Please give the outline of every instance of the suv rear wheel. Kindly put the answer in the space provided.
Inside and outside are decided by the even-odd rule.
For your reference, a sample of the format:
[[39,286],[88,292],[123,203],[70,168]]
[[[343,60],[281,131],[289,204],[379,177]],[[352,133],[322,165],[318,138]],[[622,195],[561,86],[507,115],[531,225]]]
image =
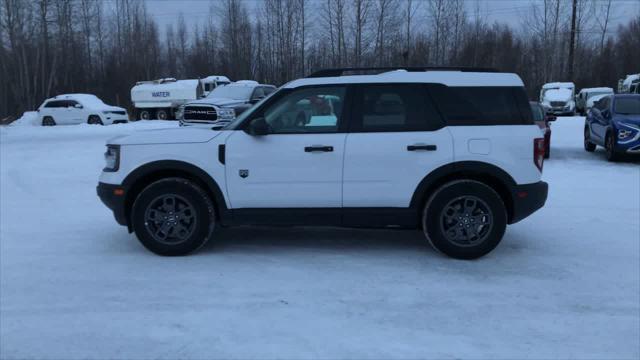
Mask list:
[[56,123],[54,119],[50,116],[44,116],[42,120],[42,126],[52,126],[56,125]]
[[132,214],[132,220],[133,228],[138,238],[145,247],[158,255],[171,256],[185,255],[196,250],[205,244],[211,236],[215,225],[215,210],[212,202],[206,193],[198,186],[190,181],[180,178],[167,178],[148,185],[137,197],[133,205]]
[[472,180],[456,180],[448,183],[439,188],[429,199],[424,207],[422,224],[425,235],[435,249],[451,257],[461,259],[473,259],[481,257],[493,250],[500,242],[505,232],[507,221],[506,208],[500,196],[490,187],[480,182]]

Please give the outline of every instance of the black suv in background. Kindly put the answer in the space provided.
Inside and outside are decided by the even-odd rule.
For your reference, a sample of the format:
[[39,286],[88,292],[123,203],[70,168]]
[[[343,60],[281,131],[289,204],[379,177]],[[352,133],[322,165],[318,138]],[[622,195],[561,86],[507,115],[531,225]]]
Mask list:
[[207,97],[187,103],[183,107],[182,112],[181,125],[204,124],[208,124],[224,122],[229,122],[259,101],[276,90],[276,86],[263,84],[250,80],[241,80],[225,86],[216,87]]

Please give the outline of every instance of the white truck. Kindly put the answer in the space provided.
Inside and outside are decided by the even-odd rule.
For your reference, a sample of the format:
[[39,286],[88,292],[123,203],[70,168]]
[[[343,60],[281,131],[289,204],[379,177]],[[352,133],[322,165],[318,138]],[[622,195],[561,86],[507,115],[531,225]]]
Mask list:
[[544,84],[540,92],[540,103],[546,107],[548,113],[551,113],[558,116],[565,115],[574,116],[576,111],[574,98],[575,96],[575,85],[571,82],[554,82],[550,83]]
[[618,93],[640,93],[640,73],[636,74],[627,75],[625,79],[620,79],[618,83]]
[[202,98],[218,86],[229,84],[230,80],[224,76],[213,75],[200,79],[177,80],[174,78],[166,78],[149,81],[141,81],[131,88],[131,99],[135,109],[136,118],[146,120],[155,118],[161,120],[176,119],[176,112],[180,106],[188,102]]

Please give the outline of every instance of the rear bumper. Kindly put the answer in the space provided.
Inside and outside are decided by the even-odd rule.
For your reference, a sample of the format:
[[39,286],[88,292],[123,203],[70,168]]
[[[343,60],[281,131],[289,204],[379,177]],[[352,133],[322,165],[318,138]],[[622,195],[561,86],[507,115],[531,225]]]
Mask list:
[[512,189],[513,211],[511,219],[509,223],[512,224],[518,222],[532,214],[539,209],[544,206],[548,195],[548,184],[543,181],[531,184],[517,185]]
[[100,182],[97,187],[97,192],[98,196],[101,200],[113,213],[116,220],[120,225],[127,226],[126,214],[125,207],[125,197],[123,192],[119,195],[116,194],[119,192],[115,190],[124,190],[121,186],[113,184],[108,184]]

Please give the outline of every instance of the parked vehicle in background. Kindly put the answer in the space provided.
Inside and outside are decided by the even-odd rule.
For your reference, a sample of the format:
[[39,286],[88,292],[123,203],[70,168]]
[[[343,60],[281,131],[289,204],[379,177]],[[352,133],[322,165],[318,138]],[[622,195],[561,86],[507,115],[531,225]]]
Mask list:
[[[113,139],[107,144],[106,163],[97,190],[101,199],[114,213],[117,222],[128,227],[149,250],[161,255],[183,255],[196,250],[217,234],[213,229],[218,225],[314,225],[360,227],[392,227],[422,229],[426,239],[438,250],[449,256],[464,259],[478,258],[493,250],[502,239],[507,225],[520,221],[544,205],[549,187],[541,179],[544,157],[544,138],[533,121],[523,82],[516,74],[499,72],[488,69],[370,68],[366,69],[327,69],[290,82],[222,128],[184,127],[139,133]],[[236,85],[231,84],[219,89],[227,91]]]
[[585,116],[586,116],[595,103],[601,99],[612,94],[604,94],[600,95],[596,95],[589,98],[586,103],[586,107]]
[[575,95],[575,85],[571,82],[555,82],[553,83],[548,83],[543,85],[540,94],[540,103],[547,107],[549,112],[555,115],[561,116],[562,115],[575,116],[575,103],[574,99]]
[[119,107],[108,105],[94,95],[90,94],[62,94],[46,100],[43,103],[38,109],[38,118],[43,126],[47,126],[73,124],[78,124],[83,123],[105,125],[128,122],[128,115],[126,109]]
[[258,82],[250,80],[241,80],[230,84],[226,86],[217,88],[210,93],[207,97],[199,100],[192,101],[184,105],[182,112],[181,125],[193,125],[202,124],[207,125],[214,124],[218,124],[231,121],[262,99],[276,90],[276,86],[265,84],[259,84]]
[[175,78],[167,78],[150,81],[139,81],[131,90],[131,99],[136,111],[136,118],[146,120],[155,118],[161,120],[176,119],[176,113],[180,106],[190,101],[196,100],[205,96],[216,88],[230,83],[229,79],[224,76],[214,75],[201,79],[176,80]]
[[597,145],[603,146],[606,151],[606,156],[609,161],[615,161],[623,154],[640,154],[640,94],[618,94],[606,96],[599,100],[590,111],[585,119],[584,136],[584,146],[586,151],[591,152],[595,150]]
[[550,122],[556,120],[556,116],[547,113],[546,109],[539,102],[530,102],[533,116],[533,120],[540,128],[543,131],[545,143],[545,152],[544,157],[549,159],[550,155],[551,129]]
[[637,74],[631,74],[626,76],[625,79],[620,79],[618,82],[618,93],[625,93],[640,94],[640,73]]
[[588,101],[592,97],[600,95],[609,95],[614,93],[614,89],[607,87],[600,87],[596,88],[582,88],[576,96],[576,109],[578,113],[582,115],[586,115],[587,111],[589,110]]

